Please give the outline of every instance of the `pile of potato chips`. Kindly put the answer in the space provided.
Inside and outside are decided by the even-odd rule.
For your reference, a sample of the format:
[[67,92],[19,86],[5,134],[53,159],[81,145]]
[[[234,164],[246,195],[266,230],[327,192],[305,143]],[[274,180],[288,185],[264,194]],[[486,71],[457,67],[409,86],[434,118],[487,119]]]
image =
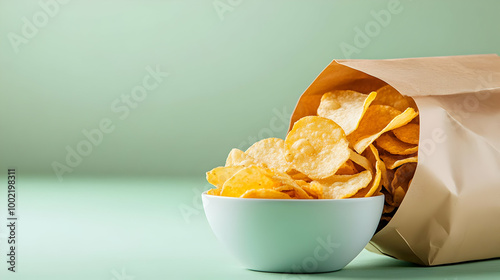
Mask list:
[[219,167],[207,172],[207,181],[217,187],[207,192],[212,195],[247,198],[292,199],[337,199],[374,196],[383,193],[386,199],[382,221],[389,221],[401,203],[407,191],[416,168],[419,134],[418,108],[412,98],[403,96],[392,87],[387,85],[369,94],[365,94],[349,90],[341,90],[325,93],[322,97],[316,116],[307,116],[296,121],[284,140],[276,138],[269,138],[258,141],[245,151],[234,149],[229,153],[224,167]]

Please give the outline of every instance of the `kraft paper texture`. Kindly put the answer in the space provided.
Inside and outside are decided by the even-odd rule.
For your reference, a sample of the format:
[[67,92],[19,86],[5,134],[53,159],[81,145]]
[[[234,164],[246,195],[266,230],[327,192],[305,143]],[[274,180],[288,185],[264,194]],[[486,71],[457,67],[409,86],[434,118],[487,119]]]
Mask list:
[[406,196],[391,222],[373,237],[367,249],[399,259],[429,266],[500,257],[500,56],[494,55],[481,55],[378,60],[335,60],[324,69],[300,98],[291,119],[290,126],[301,117],[315,115],[322,94],[332,90],[349,89],[365,93],[376,90],[387,83],[403,94],[414,97],[419,109],[420,123],[420,138],[417,170]]

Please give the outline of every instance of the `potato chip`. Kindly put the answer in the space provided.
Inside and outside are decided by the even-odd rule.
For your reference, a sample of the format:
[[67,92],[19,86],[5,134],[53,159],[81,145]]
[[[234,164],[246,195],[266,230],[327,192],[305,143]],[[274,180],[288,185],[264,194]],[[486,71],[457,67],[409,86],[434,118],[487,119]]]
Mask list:
[[277,138],[269,138],[258,141],[251,146],[244,152],[249,156],[252,157],[254,160],[265,164],[268,168],[275,169],[281,172],[287,172],[290,168],[290,163],[286,161],[285,157],[286,153],[285,148],[285,144],[284,140]]
[[371,103],[374,105],[387,105],[393,107],[402,112],[406,110],[410,105],[407,98],[399,93],[396,89],[389,85],[386,85],[376,91],[377,93],[375,100]]
[[335,174],[336,175],[353,175],[357,173],[358,173],[358,171],[355,166],[353,162],[349,159],[339,168]]
[[377,146],[388,152],[392,154],[404,155],[415,154],[418,150],[418,146],[406,143],[401,141],[394,136],[390,131],[386,133],[382,134],[379,138],[375,140]]
[[296,198],[303,199],[311,199],[312,197],[307,194],[301,187],[291,176],[286,173],[282,172],[279,172],[275,170],[271,176],[272,179],[277,181],[281,183],[283,185],[277,188],[273,188],[276,190],[284,190],[285,187],[289,188],[291,188],[286,190],[294,190],[295,196]]
[[392,206],[399,207],[403,200],[406,194],[405,190],[401,187],[397,187],[399,188],[396,188],[394,193],[393,196],[393,202]]
[[386,172],[386,177],[384,178],[382,178],[382,184],[388,192],[392,194],[394,191],[394,189],[392,187],[392,181],[394,177],[394,172],[396,171],[389,169],[387,169]]
[[406,111],[402,112],[392,107],[384,105],[373,105],[368,108],[357,129],[347,137],[356,152],[361,153],[376,139],[385,132],[405,125],[419,114],[409,107]]
[[287,172],[287,173],[292,179],[297,180],[302,180],[307,182],[311,182],[312,180],[304,174],[294,169],[292,169]]
[[286,158],[291,164],[293,168],[313,179],[321,179],[326,178],[334,174],[349,157],[348,143],[345,134],[341,127],[331,120],[316,116],[308,116],[299,120],[294,124],[292,129],[288,134],[285,141],[285,146],[287,153]]
[[395,210],[395,206],[389,205],[384,205],[383,210],[383,214],[387,214],[393,212]]
[[214,189],[210,189],[206,192],[208,193],[206,194],[213,195],[219,196],[221,191],[221,188],[212,188]]
[[370,171],[364,171],[354,175],[334,175],[325,179],[314,181],[311,182],[311,185],[315,185],[315,187],[322,188],[323,192],[323,197],[326,199],[337,199],[348,198],[354,195],[361,189],[365,187],[369,184],[372,179],[372,175]]
[[[419,111],[415,101],[412,97],[408,96],[404,96],[408,103],[409,103],[409,107],[413,108],[417,113]],[[417,119],[418,121],[418,118]]]
[[381,181],[382,177],[382,173],[385,172],[385,166],[381,160],[380,160],[378,152],[376,148],[372,144],[364,153],[366,157],[375,167],[375,174],[373,174],[372,180],[368,186],[358,191],[353,197],[369,197],[380,191],[382,187]]
[[313,199],[313,196],[311,196],[301,187],[294,187],[295,195],[296,198],[301,199]]
[[365,169],[371,171],[373,174],[373,168],[372,164],[368,159],[361,155],[350,149],[349,148],[350,155],[349,159],[353,162]]
[[295,191],[294,190],[291,190],[287,191],[281,191],[286,194],[292,199],[297,199],[295,195]]
[[394,169],[406,163],[410,163],[415,162],[415,164],[418,160],[417,153],[409,155],[395,155],[388,153],[381,153],[380,156],[383,161],[389,169]]
[[392,131],[397,138],[402,141],[406,143],[413,144],[415,145],[419,143],[419,128],[420,128],[418,124],[409,123],[393,130]]
[[253,166],[246,167],[237,172],[231,177],[223,184],[221,192],[221,196],[239,197],[248,190],[253,189],[272,189],[281,185],[280,182],[271,178],[272,174],[267,170],[261,167],[253,165]]
[[252,189],[247,191],[239,197],[244,198],[251,198],[270,199],[291,199],[291,198],[288,194],[271,189]]
[[218,188],[222,188],[223,184],[238,171],[244,168],[243,166],[232,166],[228,167],[217,167],[206,173],[206,178],[209,183],[217,187]]
[[394,190],[395,190],[400,187],[406,192],[408,191],[409,185],[414,175],[417,165],[416,163],[408,163],[403,165],[396,170],[394,174],[394,178],[391,183]]
[[317,110],[318,117],[319,116],[330,119],[342,127],[346,135],[348,135],[356,129],[363,115],[371,103],[376,98],[377,93],[373,92],[368,95],[350,90],[337,90],[335,91],[327,93],[322,96],[320,104]]
[[257,164],[253,158],[242,151],[238,149],[234,148],[230,152],[226,160],[226,164],[225,165],[226,167],[231,166],[246,166],[255,165]]
[[297,184],[311,197],[314,199],[322,199],[323,197],[323,193],[322,188],[319,187],[319,184],[315,184],[313,185],[305,181],[301,180],[296,180]]

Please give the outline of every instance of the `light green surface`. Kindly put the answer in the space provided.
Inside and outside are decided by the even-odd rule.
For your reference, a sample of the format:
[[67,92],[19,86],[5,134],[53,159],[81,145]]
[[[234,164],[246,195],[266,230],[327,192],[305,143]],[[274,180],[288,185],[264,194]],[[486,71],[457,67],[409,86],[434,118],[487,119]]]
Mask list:
[[[342,271],[324,274],[298,275],[265,273],[246,270],[230,256],[212,234],[201,207],[200,194],[205,187],[204,179],[174,180],[106,180],[76,179],[61,183],[54,180],[20,177],[18,185],[19,209],[19,231],[18,272],[14,274],[7,272],[4,260],[6,227],[0,226],[0,260],[0,279],[15,280],[60,280],[88,280],[207,279],[360,279],[500,279],[500,259],[432,268],[422,267],[364,251]],[[1,187],[0,196],[0,220],[3,225],[5,219],[5,188]],[[181,209],[190,210],[191,215],[183,215]],[[124,278],[124,274],[135,278]]]
[[[55,176],[51,164],[56,161],[64,164],[67,145],[73,148],[85,138],[80,131],[95,129],[102,118],[109,118],[116,126],[71,173],[66,173],[63,177],[120,175],[159,176],[198,175],[223,161],[229,150],[234,147],[247,147],[259,138],[284,135],[289,116],[299,96],[331,59],[347,57],[340,47],[347,43],[360,51],[349,56],[353,58],[387,58],[485,53],[500,53],[500,0],[445,0],[401,1],[392,17],[377,28],[375,15],[388,10],[389,1],[316,0],[312,1],[218,0],[200,1],[68,0],[27,42],[15,48],[8,36],[13,32],[21,37],[25,18],[33,22],[44,11],[37,0],[0,0],[0,159],[0,171],[7,166],[16,166],[26,173]],[[141,84],[147,65],[171,73],[122,121],[123,112],[114,112],[111,108],[114,101],[131,93],[132,88]],[[371,37],[364,40],[358,38],[357,28],[371,30]],[[225,11],[219,16],[216,6]]]

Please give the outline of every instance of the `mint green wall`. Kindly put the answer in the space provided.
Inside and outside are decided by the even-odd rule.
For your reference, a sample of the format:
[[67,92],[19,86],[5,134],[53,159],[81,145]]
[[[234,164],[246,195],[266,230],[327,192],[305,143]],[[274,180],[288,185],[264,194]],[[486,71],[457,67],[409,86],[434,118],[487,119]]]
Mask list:
[[[226,155],[232,147],[246,148],[259,138],[273,136],[284,137],[287,120],[298,97],[322,69],[334,58],[387,58],[492,53],[500,54],[500,1],[395,1],[265,1],[231,0],[209,1],[126,1],[120,0],[96,1],[68,1],[40,0],[49,7],[40,6],[39,1],[1,0],[0,5],[0,173],[9,166],[17,167],[19,174],[55,175],[52,164],[59,161],[58,170],[73,171],[62,176],[170,176],[201,175],[204,171],[223,163]],[[81,132],[99,128],[99,122],[104,122],[102,139],[96,134],[92,145]],[[76,151],[78,144],[87,157],[68,157],[73,166],[66,166],[67,146]],[[139,101],[127,104],[124,99],[134,90]],[[149,78],[148,68],[170,73]]]

